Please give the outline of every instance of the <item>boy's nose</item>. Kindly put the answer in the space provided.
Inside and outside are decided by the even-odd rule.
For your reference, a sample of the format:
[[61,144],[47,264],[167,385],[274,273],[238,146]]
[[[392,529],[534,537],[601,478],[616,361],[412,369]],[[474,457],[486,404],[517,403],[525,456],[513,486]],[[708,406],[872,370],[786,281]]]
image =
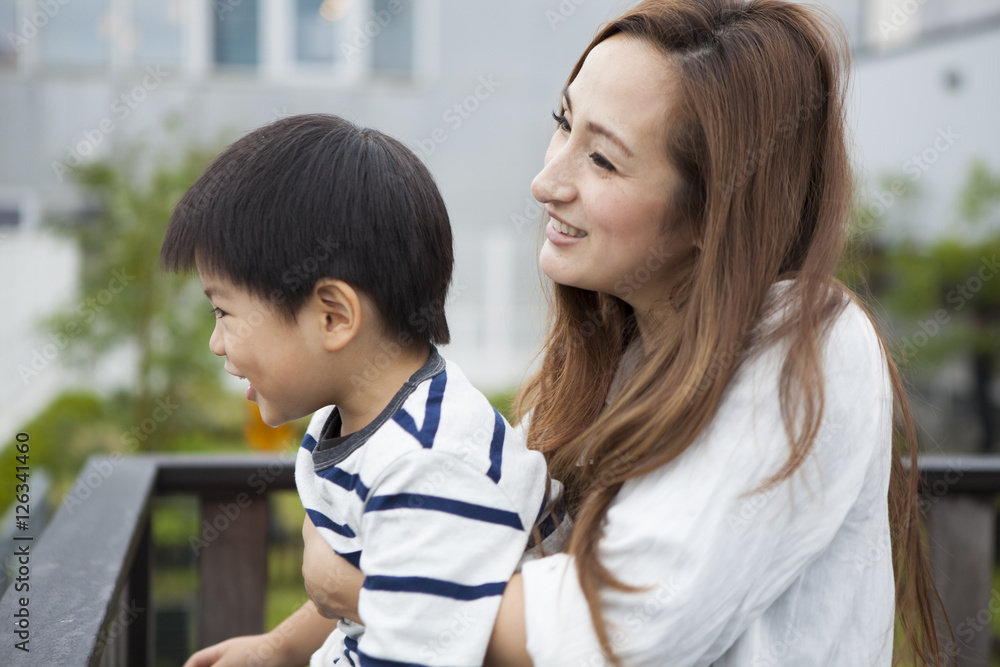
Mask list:
[[225,356],[225,348],[223,342],[223,337],[220,331],[218,320],[209,340],[209,347],[212,353],[218,356]]

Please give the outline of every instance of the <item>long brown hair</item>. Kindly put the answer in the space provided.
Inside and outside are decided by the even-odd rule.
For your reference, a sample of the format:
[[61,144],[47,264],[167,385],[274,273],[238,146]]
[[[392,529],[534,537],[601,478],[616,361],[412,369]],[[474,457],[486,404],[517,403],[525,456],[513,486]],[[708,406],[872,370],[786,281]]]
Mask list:
[[[644,341],[644,363],[609,406],[605,402],[616,366],[637,332],[631,307],[618,297],[560,285],[553,286],[553,319],[540,369],[524,386],[518,398],[519,414],[530,414],[529,445],[547,454],[551,475],[565,485],[563,501],[576,522],[567,549],[574,555],[594,625],[606,655],[617,664],[599,606],[601,586],[629,589],[597,560],[597,538],[611,502],[624,483],[678,458],[712,419],[724,390],[739,365],[780,338],[789,349],[780,374],[781,410],[792,453],[765,488],[789,478],[809,455],[823,418],[824,404],[821,352],[825,334],[852,295],[834,279],[848,232],[852,179],[845,134],[844,103],[849,48],[841,30],[809,8],[776,0],[646,0],[602,28],[578,61],[568,81],[576,78],[590,50],[616,33],[640,39],[660,50],[674,73],[677,89],[666,152],[681,177],[672,197],[674,224],[689,225],[697,242],[696,256],[673,291],[661,298],[676,310],[676,321]],[[937,597],[919,530],[915,436],[900,375],[880,337],[895,394],[896,431],[889,494],[889,506],[898,621],[907,644],[922,664],[944,664],[932,613]],[[759,325],[768,310],[765,298],[773,283],[791,277],[784,302],[794,314],[765,331]],[[899,454],[909,449],[908,472]]]

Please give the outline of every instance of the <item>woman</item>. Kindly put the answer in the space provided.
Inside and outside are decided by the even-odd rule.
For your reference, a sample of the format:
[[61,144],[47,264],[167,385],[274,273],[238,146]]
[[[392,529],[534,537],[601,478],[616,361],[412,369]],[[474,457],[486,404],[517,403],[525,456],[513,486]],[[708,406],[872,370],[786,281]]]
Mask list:
[[[942,664],[930,608],[933,588],[919,538],[914,480],[891,449],[894,392],[910,443],[913,436],[897,371],[864,311],[834,279],[847,232],[851,177],[843,132],[844,46],[810,10],[781,2],[650,1],[625,13],[599,33],[572,72],[556,121],[560,123],[532,191],[551,217],[539,263],[555,284],[554,320],[541,369],[520,394],[522,413],[531,415],[528,444],[547,453],[551,475],[565,484],[564,500],[576,522],[566,553],[528,563],[507,588],[491,651],[495,664],[599,664],[602,655],[622,664],[719,665],[890,665],[893,656],[893,601],[914,654]],[[641,359],[634,371],[625,370],[633,353]]]
[[[864,310],[834,277],[847,233],[851,178],[844,134],[845,43],[809,9],[773,0],[646,0],[603,28],[578,62],[564,90],[544,168],[531,187],[549,215],[539,265],[555,284],[552,323],[540,371],[523,387],[519,403],[529,444],[547,454],[551,476],[565,485],[561,502],[575,521],[564,552],[527,562],[506,588],[486,663],[493,665],[891,665],[895,617],[914,662],[937,665],[951,661],[939,648],[930,605],[936,597],[919,537],[915,465],[907,472],[892,445],[894,405],[908,443],[915,442],[898,373]],[[358,573],[317,544],[307,528],[306,585],[327,613],[356,617]]]

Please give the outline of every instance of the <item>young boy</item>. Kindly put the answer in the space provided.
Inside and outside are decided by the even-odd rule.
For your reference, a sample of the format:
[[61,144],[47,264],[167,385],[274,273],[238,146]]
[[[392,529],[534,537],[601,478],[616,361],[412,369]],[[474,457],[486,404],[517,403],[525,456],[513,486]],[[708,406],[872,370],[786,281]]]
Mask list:
[[209,349],[226,359],[226,371],[249,381],[246,397],[258,404],[263,420],[273,427],[332,405],[315,416],[296,459],[296,483],[308,516],[326,542],[365,574],[358,607],[364,625],[342,620],[336,634],[308,603],[305,620],[277,659],[258,637],[206,649],[214,657],[188,664],[211,664],[228,649],[275,663],[293,664],[330,637],[312,664],[376,664],[479,665],[483,659],[503,590],[522,555],[543,500],[546,474],[542,455],[529,450],[495,409],[434,346],[450,340],[443,307],[453,267],[451,227],[443,201],[425,165],[398,141],[332,116],[310,115],[285,118],[253,132],[228,147],[181,200],[172,216],[160,255],[169,270],[197,270],[217,318]]

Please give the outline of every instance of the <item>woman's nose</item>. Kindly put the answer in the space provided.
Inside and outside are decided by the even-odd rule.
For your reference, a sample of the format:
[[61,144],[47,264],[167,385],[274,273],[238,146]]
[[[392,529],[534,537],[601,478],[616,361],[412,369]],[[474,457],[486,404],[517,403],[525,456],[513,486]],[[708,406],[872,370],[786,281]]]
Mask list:
[[575,177],[566,143],[559,148],[551,147],[547,153],[545,167],[536,175],[531,184],[531,191],[534,198],[541,203],[556,202],[570,202],[576,197]]

